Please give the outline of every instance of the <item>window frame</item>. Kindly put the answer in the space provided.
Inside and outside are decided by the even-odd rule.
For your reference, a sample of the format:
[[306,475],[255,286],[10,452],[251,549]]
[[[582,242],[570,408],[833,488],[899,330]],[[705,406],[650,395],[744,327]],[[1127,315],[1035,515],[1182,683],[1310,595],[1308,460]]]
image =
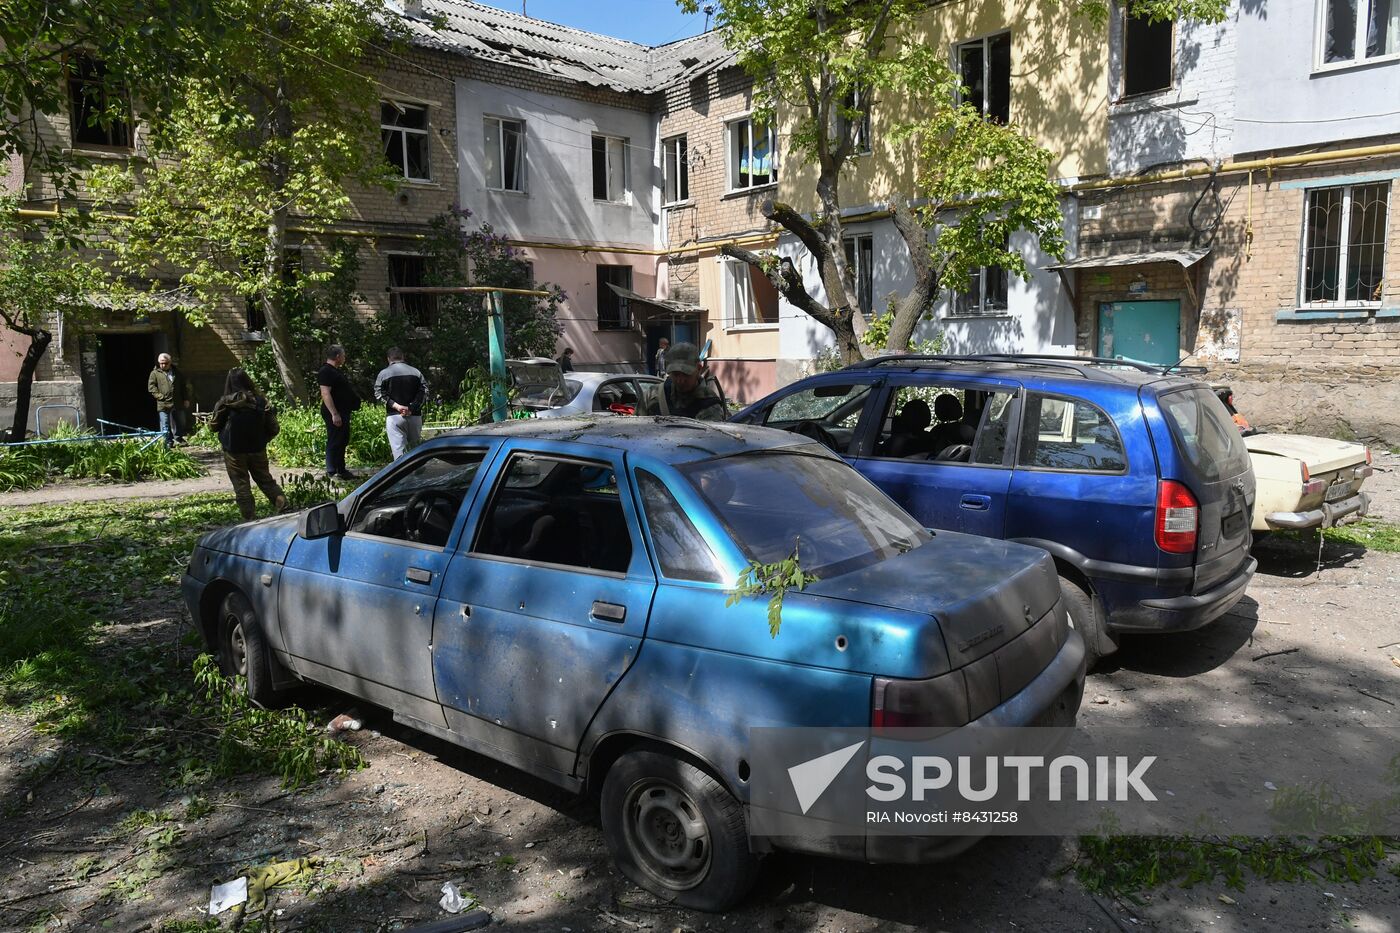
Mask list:
[[[417,183],[431,183],[433,179],[430,147],[431,137],[431,114],[429,106],[425,103],[398,100],[383,97],[380,101],[381,106],[391,106],[403,112],[411,109],[423,111],[423,128],[421,129],[394,124],[385,124],[381,111],[380,127],[382,144],[386,133],[400,133],[400,155],[402,159],[402,166],[390,160],[390,164],[400,168],[405,181]],[[409,134],[423,137],[423,163],[428,174],[422,177],[409,175],[408,139]]]
[[[1008,437],[1008,448],[1011,452],[1012,468],[1019,471],[1100,476],[1122,476],[1132,473],[1132,462],[1127,446],[1123,440],[1123,433],[1116,421],[1104,408],[1086,399],[1066,394],[1029,389],[1019,397],[1020,407],[1014,416],[1017,420],[1015,439]],[[1040,440],[1038,426],[1028,426],[1031,410],[1037,407],[1033,403],[1035,397],[1064,402],[1069,405],[1084,406],[1097,412],[1113,430],[1123,457],[1123,467],[1118,470],[1102,470],[1041,466],[1021,463],[1021,447],[1028,436],[1034,436],[1037,446]]]
[[[405,546],[442,554],[454,549],[465,523],[469,519],[475,490],[490,466],[495,449],[494,445],[482,446],[468,446],[439,448],[422,452],[409,458],[374,485],[354,495],[345,511],[345,536],[388,544]],[[422,466],[425,461],[449,455],[472,453],[481,455],[476,472],[464,493],[445,543],[439,546],[356,530],[352,530],[366,502],[372,503],[376,496]]]
[[1326,25],[1329,0],[1317,0],[1315,9],[1314,48],[1313,73],[1328,72],[1400,60],[1400,50],[1372,57],[1365,57],[1366,31],[1372,0],[1357,0],[1358,8],[1353,44],[1352,58],[1331,62],[1326,61]]
[[[629,300],[617,295],[606,285],[613,284],[632,290],[635,277],[634,266],[624,263],[597,263],[595,267],[595,276],[598,299],[595,309],[596,329],[600,331],[628,331],[633,329],[635,323],[632,317]],[[607,287],[606,294],[610,294],[617,301],[619,312],[618,323],[605,323],[602,313],[603,309],[601,300],[605,293]],[[625,285],[618,282],[605,282],[603,269],[627,269],[627,281]]]
[[[958,310],[960,298],[966,293],[947,289],[947,307],[942,319],[966,320],[978,318],[1003,317],[1010,315],[1010,293],[1011,275],[1007,268],[1000,266],[979,266],[973,276],[975,278],[978,295],[977,301],[971,310],[962,311]],[[989,308],[987,297],[988,270],[997,270],[1003,278],[1002,288],[1006,298],[1004,306],[999,308]],[[1008,237],[1007,252],[1011,249]]]
[[[1390,232],[1393,180],[1378,180],[1337,185],[1321,184],[1304,189],[1303,210],[1299,248],[1297,307],[1304,310],[1337,311],[1351,309],[1372,311],[1381,307],[1386,283],[1385,270]],[[1385,185],[1385,223],[1380,235],[1382,280],[1382,297],[1374,300],[1350,300],[1345,297],[1350,255],[1354,247],[1348,240],[1354,188]],[[1342,190],[1342,213],[1339,223],[1343,238],[1340,242],[1337,283],[1337,299],[1330,301],[1308,301],[1306,292],[1308,276],[1308,240],[1311,230],[1310,221],[1312,199],[1315,194],[1335,190]]]
[[[920,466],[957,467],[1008,471],[1016,469],[1016,453],[1019,448],[1023,402],[1026,391],[1018,382],[976,382],[936,377],[927,380],[905,378],[891,379],[874,398],[874,404],[869,410],[871,423],[865,438],[858,439],[852,448],[855,456],[890,463],[916,464]],[[946,460],[913,461],[880,453],[878,449],[885,436],[886,423],[894,417],[893,408],[902,390],[911,388],[955,391],[962,393],[964,405],[967,393],[978,392],[989,396],[1000,393],[1009,395],[1009,421],[1001,463]],[[978,440],[987,422],[987,410],[985,406],[974,429],[974,436],[969,445],[975,454]]]
[[[758,300],[753,288],[753,269],[748,263],[732,257],[722,256],[717,258],[721,269],[721,319],[726,332],[772,330],[780,328],[781,306],[781,295],[775,310],[775,320],[769,323],[758,319]],[[742,319],[731,313],[731,283],[729,277],[735,269],[742,269],[746,275],[745,279],[747,300],[744,304],[749,313]]]
[[[688,135],[683,133],[664,138],[662,142],[662,172],[663,176],[662,191],[663,207],[674,207],[690,203],[689,182]],[[674,154],[674,158],[677,199],[668,200],[668,192],[669,184],[673,179],[668,170]]]
[[[79,110],[74,92],[76,87],[96,87],[102,92],[100,102],[104,111],[111,99],[107,89],[98,79],[84,78],[77,73],[76,68],[81,62],[87,62],[105,73],[106,63],[89,51],[78,49],[70,52],[64,59],[65,96],[68,110],[70,147],[75,150],[114,153],[131,153],[135,151],[136,133],[136,122],[129,93],[123,86],[121,94],[125,117],[104,128],[100,123],[93,127],[79,119]],[[119,125],[125,128],[127,143],[118,143],[81,140],[77,137],[80,131],[96,129],[109,135]]]
[[1128,23],[1133,18],[1126,6],[1120,10],[1118,98],[1119,102],[1136,100],[1177,90],[1178,85],[1177,58],[1178,21],[1174,19],[1170,21],[1171,35],[1168,53],[1168,74],[1169,80],[1166,86],[1148,90],[1129,92],[1127,88],[1128,64]]
[[[597,203],[616,204],[629,204],[631,200],[631,184],[629,158],[630,143],[628,138],[601,133],[593,133],[591,137],[592,185],[593,200]],[[620,176],[617,197],[612,197],[612,182],[614,178],[612,159],[612,144],[617,144],[620,167]],[[601,141],[603,144],[604,178],[602,178],[606,197],[598,198],[598,145]]]
[[[390,313],[404,315],[417,329],[431,329],[436,322],[438,304],[436,295],[418,295],[404,296],[390,291]],[[417,259],[423,262],[424,279],[427,271],[426,264],[427,255],[407,250],[386,250],[384,254],[386,262],[386,279],[390,287],[401,284],[409,288],[408,283],[396,282],[394,274],[394,260],[399,259]],[[405,298],[422,299],[424,304],[423,314],[429,323],[421,323],[413,318],[413,313],[408,311],[403,304]]]
[[[726,194],[741,194],[778,186],[779,158],[777,134],[774,126],[766,126],[772,165],[768,182],[738,186],[739,166],[735,157],[735,133],[741,124],[746,127],[748,150],[752,159],[754,136],[753,131],[754,119],[751,111],[726,118],[724,122],[726,154],[725,158],[726,170]],[[748,175],[752,179],[752,171]]]
[[[846,263],[856,268],[854,273],[858,302],[863,314],[873,314],[874,288],[873,264],[874,260],[873,233],[857,233],[843,238],[843,247],[846,251]],[[863,260],[861,256],[867,256],[868,260]]]
[[842,102],[842,106],[852,110],[862,109],[862,119],[857,123],[849,120],[838,113],[836,122],[837,128],[843,134],[855,127],[850,155],[858,157],[873,154],[873,139],[871,127],[871,110],[866,99],[872,95],[856,86]]
[[[499,562],[544,569],[586,574],[619,580],[629,579],[637,565],[639,548],[643,554],[649,577],[652,571],[651,556],[642,528],[643,517],[635,513],[629,499],[635,496],[624,466],[604,458],[597,458],[538,447],[509,447],[501,452],[489,490],[474,518],[469,546],[459,548],[460,553],[473,559]],[[525,457],[606,469],[612,473],[618,489],[617,500],[629,538],[631,548],[627,571],[615,571],[506,556],[480,551],[481,539],[490,525],[490,517],[497,498],[505,487],[512,465],[517,459]]]
[[1011,29],[1002,29],[981,36],[954,43],[952,47],[952,67],[959,80],[956,102],[960,104],[969,101],[961,85],[963,49],[975,45],[980,45],[982,50],[983,88],[982,102],[979,110],[984,118],[989,118],[989,110],[991,75],[991,57],[990,53],[992,41],[1005,36],[1009,44],[1008,64],[1007,113],[1002,125],[1011,123],[1012,99],[1012,84],[1011,80],[1014,75],[1014,61],[1009,53],[1014,50]]
[[[526,194],[528,189],[527,162],[528,125],[524,119],[483,113],[483,156],[485,156],[488,137],[486,133],[486,124],[494,122],[497,127],[497,150],[496,157],[500,172],[500,186],[493,185],[492,179],[485,174],[486,165],[483,165],[483,182],[486,190],[505,193]],[[515,162],[516,180],[519,187],[505,187],[506,177],[506,161],[505,156],[506,124],[514,124],[518,126],[518,150]]]
[[[644,532],[643,537],[653,569],[659,580],[671,585],[712,589],[727,587],[725,563],[719,551],[692,519],[670,485],[655,472],[641,468],[634,468],[632,480],[638,504],[638,513]],[[647,505],[646,492],[643,486],[654,482],[675,507],[676,511],[711,557],[715,567],[719,572],[716,579],[708,580],[677,576],[673,576],[664,569]]]

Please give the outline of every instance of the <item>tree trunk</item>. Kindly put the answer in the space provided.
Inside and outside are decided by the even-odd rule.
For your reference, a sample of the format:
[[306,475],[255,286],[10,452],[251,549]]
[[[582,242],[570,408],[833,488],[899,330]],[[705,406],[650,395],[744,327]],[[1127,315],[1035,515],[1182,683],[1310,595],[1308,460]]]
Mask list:
[[895,202],[890,205],[894,226],[904,240],[911,259],[911,269],[914,280],[910,290],[897,304],[883,352],[890,353],[906,353],[914,330],[923,318],[936,294],[941,270],[934,265],[930,257],[927,230],[905,205]]
[[23,358],[16,382],[16,398],[14,419],[7,438],[13,442],[23,441],[26,437],[33,382],[39,361],[52,341],[52,334],[44,328],[25,329],[13,328],[18,332],[23,333],[30,337],[30,343]]
[[823,286],[836,321],[833,329],[843,361],[848,364],[857,362],[871,354],[862,339],[867,323],[860,308],[851,271],[846,262],[840,215],[839,165],[823,165],[816,187],[823,214],[823,221],[819,228],[826,247],[825,255],[816,257]]
[[[288,216],[286,190],[291,174],[284,153],[285,147],[279,145],[272,158],[269,168],[278,206],[273,210],[267,225],[265,248],[265,280],[273,284],[263,290],[261,301],[267,325],[269,343],[287,396],[296,403],[304,404],[309,401],[304,377],[296,359],[294,341],[287,320],[280,286]],[[294,124],[288,99],[286,75],[278,78],[272,118],[272,136],[281,143],[290,143],[294,133]],[[285,16],[279,19],[279,30],[284,34],[290,31]]]

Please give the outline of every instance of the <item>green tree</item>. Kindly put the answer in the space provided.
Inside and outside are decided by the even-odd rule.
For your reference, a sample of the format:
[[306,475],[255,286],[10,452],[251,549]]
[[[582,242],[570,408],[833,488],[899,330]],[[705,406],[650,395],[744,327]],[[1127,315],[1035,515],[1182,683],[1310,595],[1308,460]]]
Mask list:
[[390,184],[392,177],[378,142],[378,82],[366,73],[376,47],[396,40],[394,23],[378,0],[223,0],[217,9],[222,28],[204,43],[188,74],[177,78],[170,108],[153,121],[148,135],[152,158],[142,164],[93,170],[93,190],[130,219],[117,221],[117,262],[124,273],[154,281],[165,271],[198,297],[204,310],[187,315],[193,324],[208,323],[208,308],[232,294],[260,303],[277,372],[289,398],[308,399],[306,379],[296,360],[286,306],[297,292],[329,274],[312,272],[292,281],[283,273],[289,223],[318,227],[345,217],[351,184]]
[[[914,26],[930,5],[924,0],[721,0],[716,23],[755,84],[756,121],[779,122],[789,131],[788,156],[816,165],[819,209],[810,219],[790,205],[770,200],[762,206],[763,215],[794,235],[815,260],[826,305],[809,296],[802,275],[790,259],[761,255],[731,246],[723,251],[761,270],[789,302],[834,331],[839,352],[847,362],[881,351],[902,353],[940,288],[960,286],[977,266],[994,265],[1026,275],[1023,257],[1008,248],[1007,233],[1026,230],[1038,236],[1043,250],[1053,256],[1063,252],[1058,188],[1049,177],[1051,155],[1017,128],[987,121],[972,105],[957,103],[960,82],[938,49],[913,39]],[[923,113],[894,128],[897,137],[910,143],[916,189],[902,196],[891,193],[887,205],[910,256],[914,283],[868,340],[871,323],[859,309],[853,272],[845,258],[841,217],[841,178],[856,150],[856,137],[865,116],[883,100],[919,101]],[[1219,19],[1227,0],[1134,0],[1133,10],[1158,19],[1180,15]],[[1063,11],[1098,32],[1109,13],[1104,0],[1071,0]],[[696,13],[701,0],[677,0],[683,10]]]
[[6,435],[10,441],[25,439],[33,383],[38,364],[52,341],[52,323],[60,313],[72,324],[80,324],[96,315],[90,303],[92,295],[103,287],[106,276],[90,253],[84,252],[86,233],[83,217],[67,212],[46,226],[22,223],[18,216],[18,201],[12,197],[0,198],[0,323],[29,340],[18,374],[14,420]]

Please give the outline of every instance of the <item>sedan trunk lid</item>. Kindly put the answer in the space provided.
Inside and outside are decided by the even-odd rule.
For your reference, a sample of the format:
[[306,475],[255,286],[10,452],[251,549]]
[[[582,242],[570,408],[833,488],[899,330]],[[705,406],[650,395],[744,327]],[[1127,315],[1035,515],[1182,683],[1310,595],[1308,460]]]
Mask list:
[[1298,460],[1307,465],[1310,474],[1317,476],[1351,466],[1365,464],[1366,450],[1364,446],[1349,442],[1320,437],[1284,434],[1257,434],[1243,438],[1249,452],[1285,457]]

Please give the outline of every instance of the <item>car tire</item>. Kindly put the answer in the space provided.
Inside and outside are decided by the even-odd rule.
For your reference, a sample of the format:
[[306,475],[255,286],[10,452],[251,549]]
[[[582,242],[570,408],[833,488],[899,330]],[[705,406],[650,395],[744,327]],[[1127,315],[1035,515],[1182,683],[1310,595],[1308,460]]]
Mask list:
[[1070,626],[1079,632],[1084,643],[1086,655],[1086,671],[1092,671],[1104,656],[1117,650],[1117,641],[1107,632],[1102,611],[1097,599],[1072,580],[1062,575],[1059,579],[1061,594],[1069,619]]
[[655,895],[680,906],[710,912],[721,912],[738,902],[755,882],[759,860],[749,849],[744,812],[740,803],[715,778],[688,762],[664,753],[638,751],[626,754],[609,769],[602,791],[600,806],[604,839],[619,868],[627,878]]
[[273,686],[272,671],[273,659],[264,633],[254,610],[244,594],[234,590],[226,596],[221,606],[219,617],[219,663],[224,674],[231,678],[244,677],[244,690],[249,700],[262,707],[278,706],[283,694]]

